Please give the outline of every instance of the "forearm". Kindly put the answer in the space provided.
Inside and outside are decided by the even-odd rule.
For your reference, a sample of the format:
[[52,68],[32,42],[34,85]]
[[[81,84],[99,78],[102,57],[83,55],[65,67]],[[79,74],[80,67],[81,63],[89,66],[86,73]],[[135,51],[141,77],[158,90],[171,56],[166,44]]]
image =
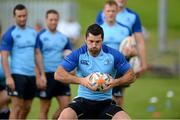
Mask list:
[[65,83],[80,84],[80,82],[81,78],[77,77],[78,76],[73,75],[70,73],[66,71],[65,71],[63,67],[59,66],[57,70],[56,71],[54,76],[55,80]]
[[39,80],[40,80],[40,73],[36,65],[34,69],[36,77],[36,81]]
[[10,54],[6,51],[3,51],[2,54],[2,64],[5,76],[7,78],[11,77],[11,72],[10,71],[8,59],[8,54]]
[[[145,47],[143,40],[138,46],[138,50],[139,56],[141,60],[141,64],[144,65],[146,65],[146,57],[145,50],[146,52]],[[140,46],[140,44],[141,44],[141,45]]]
[[9,66],[8,61],[3,61],[3,67],[5,75],[6,79],[7,78],[11,77],[11,74]]
[[116,86],[127,85],[128,85],[134,82],[135,80],[135,75],[132,69],[128,70],[122,77],[115,79],[116,82]]
[[37,67],[36,65],[37,69],[36,72],[39,72],[40,75],[43,75],[44,74],[44,70],[43,63],[42,56],[40,52],[41,51],[36,49],[36,56],[35,54],[36,62]]
[[141,66],[145,67],[146,68],[147,67],[146,58],[146,54],[145,41],[143,36],[142,33],[136,33],[135,36],[136,41],[137,45],[138,55],[139,53],[138,57],[139,55],[141,62]]

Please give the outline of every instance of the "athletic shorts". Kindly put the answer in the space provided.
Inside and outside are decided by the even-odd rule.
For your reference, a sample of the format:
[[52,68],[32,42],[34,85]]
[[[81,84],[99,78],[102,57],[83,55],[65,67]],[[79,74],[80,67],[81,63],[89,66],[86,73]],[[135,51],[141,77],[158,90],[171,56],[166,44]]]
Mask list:
[[5,90],[6,87],[5,78],[3,77],[4,78],[0,77],[0,91]]
[[117,86],[113,88],[112,91],[112,95],[116,97],[123,97],[122,89],[124,89],[122,87],[118,86]]
[[117,112],[122,111],[123,111],[123,109],[115,104],[115,102],[110,99],[102,101],[97,101],[89,100],[84,98],[78,97],[80,98],[76,98],[67,106],[73,109],[76,113],[78,117],[78,119],[112,119],[112,118]]
[[5,86],[1,84],[0,85],[0,91],[3,91],[5,88]]
[[7,87],[8,95],[11,96],[16,96],[25,100],[30,100],[34,98],[36,90],[36,85],[35,76],[31,76],[16,74],[12,74],[12,76],[14,80],[15,85],[15,89],[14,91]]
[[72,95],[70,93],[70,88],[69,84],[65,84],[55,80],[54,77],[54,72],[50,72],[52,73],[46,73],[47,85],[47,86],[46,90],[42,91],[38,90],[37,96],[43,99],[50,99],[54,96],[68,96]]
[[123,97],[123,91],[122,93],[123,89],[124,89],[130,86],[131,85],[126,85],[124,86],[117,86],[113,87],[112,91],[112,95],[115,97]]

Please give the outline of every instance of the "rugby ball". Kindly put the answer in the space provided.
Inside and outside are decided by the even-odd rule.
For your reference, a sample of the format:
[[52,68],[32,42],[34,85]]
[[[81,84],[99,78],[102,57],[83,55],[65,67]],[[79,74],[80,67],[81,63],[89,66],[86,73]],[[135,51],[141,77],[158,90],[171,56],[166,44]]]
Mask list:
[[96,72],[94,73],[90,76],[89,81],[92,86],[98,86],[96,91],[103,91],[103,89],[107,87],[109,82],[110,82],[110,76],[109,78],[108,74],[100,72]]
[[125,55],[126,57],[127,55],[127,54],[125,50],[125,49],[129,48],[129,49],[136,46],[136,44],[135,40],[133,36],[129,36],[127,37],[123,40],[122,41],[120,44],[119,49],[119,51]]
[[138,56],[133,56],[135,57],[131,57],[129,63],[131,65],[134,72],[135,73],[136,73],[140,72],[141,68],[141,64],[140,60]]
[[[127,51],[124,49],[131,49],[131,48],[136,46],[136,42],[134,37],[133,36],[129,36],[125,38],[121,43],[119,47],[119,51],[124,55],[127,56],[127,52],[126,54]],[[133,56],[135,57],[131,57],[129,61],[130,65],[131,65],[134,72],[137,73],[140,71],[141,67],[141,62],[138,56]]]

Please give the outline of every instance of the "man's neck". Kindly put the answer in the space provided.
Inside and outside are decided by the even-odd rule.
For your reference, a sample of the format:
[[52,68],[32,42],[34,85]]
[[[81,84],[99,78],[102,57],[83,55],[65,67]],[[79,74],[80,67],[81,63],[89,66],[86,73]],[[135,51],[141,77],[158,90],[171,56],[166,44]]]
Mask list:
[[118,12],[120,12],[124,10],[126,8],[124,7],[118,7]]
[[113,22],[106,22],[109,26],[113,26],[115,23],[115,21],[111,21]]
[[54,30],[52,30],[48,28],[49,32],[54,34],[55,32],[56,34],[56,29]]
[[26,27],[26,25],[22,26],[21,26],[17,24],[16,25],[17,27],[21,29],[25,29]]
[[94,57],[97,57],[100,53],[100,51],[95,53],[93,53],[89,51],[89,54]]

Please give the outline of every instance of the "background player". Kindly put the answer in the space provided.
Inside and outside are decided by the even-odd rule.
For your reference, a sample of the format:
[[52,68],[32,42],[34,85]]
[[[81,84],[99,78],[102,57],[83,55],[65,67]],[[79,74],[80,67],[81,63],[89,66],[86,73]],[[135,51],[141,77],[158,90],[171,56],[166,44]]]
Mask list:
[[[138,73],[136,73],[137,78],[138,77],[143,74],[147,67],[146,60],[145,47],[144,38],[142,32],[142,28],[140,19],[138,15],[134,12],[128,8],[126,8],[127,0],[115,0],[118,5],[118,12],[116,16],[116,21],[121,24],[128,27],[130,31],[133,35],[135,38],[137,46],[137,50],[136,52],[133,48],[127,57],[128,58],[129,56],[133,56],[137,54],[138,54],[139,58],[140,58],[141,64],[140,69]],[[116,87],[113,92],[113,96],[114,98],[118,104],[118,105],[122,106],[124,101],[123,99],[124,89],[126,87],[122,86],[121,88]],[[105,20],[105,12],[101,11],[98,15],[96,19],[96,22],[99,24],[103,24]]]
[[39,93],[40,101],[40,111],[39,118],[42,119],[48,119],[47,115],[51,104],[51,98],[55,96],[58,102],[59,106],[58,110],[54,113],[53,119],[57,119],[59,115],[63,108],[67,106],[70,101],[70,88],[68,84],[64,84],[60,82],[54,80],[54,73],[64,56],[63,54],[65,49],[69,54],[71,51],[71,47],[69,39],[64,35],[56,30],[57,25],[59,20],[59,13],[55,10],[51,9],[46,12],[46,19],[47,29],[44,29],[38,34],[36,46],[36,59],[37,65],[39,69],[41,77],[40,76],[41,80],[39,80],[38,87],[40,89]]
[[[146,59],[145,48],[144,37],[142,31],[142,27],[140,19],[137,13],[136,13],[130,9],[126,7],[127,1],[128,0],[115,0],[118,5],[118,12],[116,18],[116,20],[117,22],[122,24],[126,26],[130,29],[134,36],[137,43],[137,48],[139,56],[141,60],[141,70],[139,74],[140,74],[140,75],[144,73],[144,72],[147,68]],[[96,23],[100,25],[104,22],[105,16],[105,15],[103,11],[100,11],[96,19]]]
[[[15,25],[11,26],[4,34],[2,38],[1,48],[2,56],[2,63],[6,79],[6,83],[8,88],[8,95],[10,95],[12,104],[11,108],[10,119],[25,119],[27,116],[30,110],[33,98],[35,96],[36,86],[34,68],[35,64],[34,63],[34,56],[35,56],[34,52],[36,37],[36,31],[32,28],[26,25],[27,17],[27,10],[25,6],[21,4],[19,4],[14,7],[13,12],[14,19],[15,21]],[[8,62],[8,56],[10,56],[11,60],[11,61],[10,65]]]

